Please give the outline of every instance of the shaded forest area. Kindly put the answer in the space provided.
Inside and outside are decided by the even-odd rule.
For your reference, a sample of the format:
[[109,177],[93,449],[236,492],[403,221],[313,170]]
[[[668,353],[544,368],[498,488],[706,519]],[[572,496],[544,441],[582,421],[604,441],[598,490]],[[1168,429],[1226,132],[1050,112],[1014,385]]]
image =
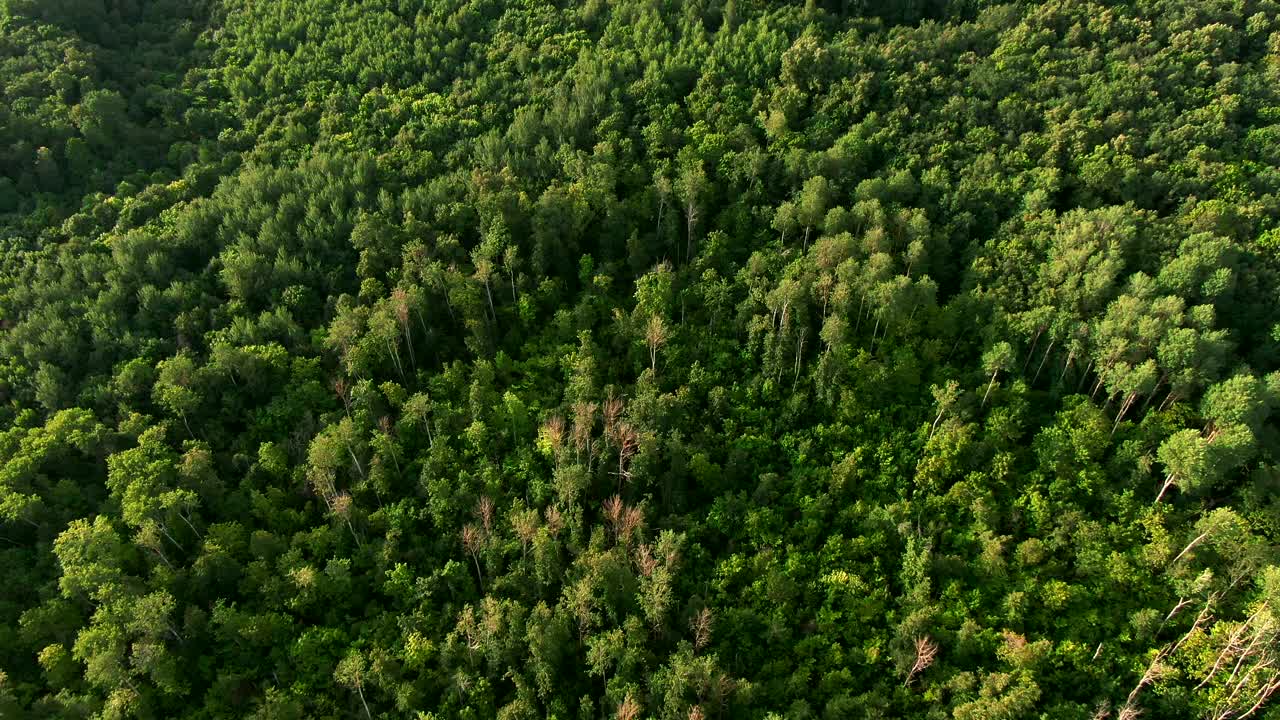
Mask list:
[[1274,0],[1013,1],[516,0],[0,0],[0,718],[466,718],[834,720],[844,718],[1277,718],[1280,658],[1280,7]]

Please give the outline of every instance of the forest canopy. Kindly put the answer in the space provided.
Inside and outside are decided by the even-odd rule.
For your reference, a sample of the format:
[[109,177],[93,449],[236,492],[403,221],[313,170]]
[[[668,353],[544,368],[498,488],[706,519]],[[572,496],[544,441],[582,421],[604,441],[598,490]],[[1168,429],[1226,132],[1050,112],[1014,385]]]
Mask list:
[[0,717],[43,719],[555,718],[632,720],[914,718],[1156,719],[1280,718],[1280,556],[1280,5],[1274,0],[808,0],[588,0],[0,0]]

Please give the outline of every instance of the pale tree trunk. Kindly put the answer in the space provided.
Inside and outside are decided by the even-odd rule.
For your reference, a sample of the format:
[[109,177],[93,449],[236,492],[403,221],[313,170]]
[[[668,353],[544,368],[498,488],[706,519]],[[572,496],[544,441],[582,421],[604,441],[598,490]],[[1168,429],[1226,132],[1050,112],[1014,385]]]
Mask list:
[[362,684],[357,684],[356,687],[359,697],[360,697],[367,720],[371,720],[371,714],[363,693],[362,688]]
[[411,327],[407,319],[402,324],[405,336],[407,349],[410,356],[411,366],[416,369],[416,361],[411,334]]
[[1137,391],[1131,391],[1126,397],[1122,404],[1112,428],[1111,435],[1115,433],[1124,416],[1136,400],[1138,395]]
[[1059,385],[1065,379],[1065,375],[1074,360],[1075,354],[1074,348],[1069,352],[1059,378]]
[[798,340],[795,367],[795,372],[793,380],[793,384],[798,381],[798,376],[800,372],[803,349],[805,342],[803,334]]
[[692,247],[693,243],[693,234],[698,215],[697,207],[691,202],[687,204],[686,212],[687,218],[687,233],[686,256],[685,260],[686,264],[691,260]]
[[395,367],[402,380],[407,380],[400,361],[399,355],[394,343],[388,339],[387,344],[388,350]]
[[1203,539],[1208,537],[1208,532],[1204,532],[1191,542],[1187,543],[1187,547],[1184,547],[1182,551],[1177,554],[1169,563],[1171,565],[1178,561],[1191,550],[1199,544]]
[[926,441],[930,440],[935,433],[938,425],[942,419],[945,413],[945,409],[940,410],[936,417],[931,426],[930,432]]
[[1077,388],[1077,392],[1080,392],[1087,381],[1089,374],[1090,370],[1092,369],[1093,363],[1091,360],[1087,365],[1081,376],[1080,382]]
[[181,551],[185,552],[185,548],[172,537],[163,523],[157,522],[156,526],[165,537],[176,547]]
[[1044,328],[1039,328],[1034,335],[1026,357],[1024,361],[1024,365],[1022,372],[1025,374],[1031,360],[1038,344],[1038,340],[1043,332]]
[[482,596],[485,594],[483,582],[483,576],[476,553],[472,552],[473,562],[477,571],[478,584]]
[[1162,374],[1156,384],[1152,387],[1151,391],[1147,396],[1138,414],[1145,414],[1156,394],[1156,391],[1167,381],[1167,374]]
[[350,445],[346,445],[346,446],[351,457],[362,479],[366,476],[362,466]]
[[[393,446],[390,453],[394,464],[396,468],[397,475],[402,475],[402,469],[399,463],[398,459],[398,455]],[[380,492],[379,494],[379,502],[381,505]],[[376,492],[376,485],[375,490]]]
[[995,371],[992,375],[988,386],[982,400],[981,406],[985,406],[989,395],[995,383],[998,372],[999,371]]
[[1033,378],[1032,384],[1034,385],[1045,365],[1055,343],[1056,343],[1056,339],[1052,339],[1046,349],[1041,361]]
[[1099,376],[1090,395],[1090,400],[1095,399],[1098,392],[1102,387],[1104,382],[1104,377],[1101,373]]
[[420,328],[422,329],[424,338],[430,338],[431,334],[428,330],[424,320],[421,312],[416,309],[415,308],[414,313],[419,321]]
[[446,303],[446,306],[452,321],[456,322],[456,317],[452,303],[447,288],[442,288],[441,293]]
[[192,531],[198,539],[203,539],[202,535],[195,527],[187,517],[180,511],[177,514]]
[[1250,628],[1253,621],[1266,607],[1265,602],[1263,607],[1237,628],[1229,638],[1224,648],[1217,657],[1214,665],[1209,672],[1196,687],[1195,689],[1199,689],[1208,683],[1217,673],[1221,667],[1223,661],[1232,650],[1238,648],[1238,642],[1245,631]]
[[162,550],[157,547],[153,549],[155,553],[170,570],[174,570],[175,568],[165,555]]

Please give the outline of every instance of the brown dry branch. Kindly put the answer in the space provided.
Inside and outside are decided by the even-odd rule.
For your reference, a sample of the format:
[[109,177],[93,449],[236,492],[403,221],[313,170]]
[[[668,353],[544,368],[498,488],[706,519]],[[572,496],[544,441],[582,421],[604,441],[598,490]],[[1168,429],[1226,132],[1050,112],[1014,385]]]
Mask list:
[[641,707],[638,701],[629,693],[618,707],[616,715],[617,720],[636,720],[640,717]]
[[644,525],[644,517],[642,508],[632,506],[628,508],[624,514],[622,520],[620,536],[625,544],[629,543],[634,533],[640,532]]
[[1141,715],[1142,711],[1141,709],[1134,706],[1127,705],[1122,708],[1120,713],[1117,718],[1117,720],[1136,720]]
[[618,469],[616,473],[620,491],[622,480],[630,480],[631,474],[628,464],[638,451],[639,445],[639,435],[629,423],[623,422],[618,425],[615,435],[615,440],[619,448]]
[[557,468],[559,465],[561,453],[564,445],[565,429],[565,421],[563,417],[557,415],[551,417],[545,421],[542,427],[542,434],[550,446],[555,457]]
[[564,520],[560,511],[553,506],[549,506],[544,513],[544,518],[548,531],[553,537],[557,535],[564,526]]
[[337,493],[334,481],[334,473],[330,470],[319,470],[314,468],[308,473],[310,484],[314,492],[321,497],[330,511],[333,511],[333,502],[334,498]]
[[647,577],[651,577],[657,566],[657,561],[653,554],[651,545],[646,544],[641,544],[636,548],[635,559],[638,568],[642,576]]
[[667,341],[669,334],[666,326],[662,318],[655,314],[650,317],[646,326],[645,336],[649,350],[651,362],[651,371],[656,373],[656,359],[658,351]]
[[605,518],[609,525],[614,535],[616,544],[621,536],[621,528],[623,523],[623,519],[627,508],[619,495],[615,495],[604,502],[603,507]]
[[585,455],[589,465],[592,455],[592,433],[595,421],[596,403],[590,402],[576,402],[574,406],[574,421],[571,436],[576,450],[580,459]]
[[349,530],[358,547],[363,545],[359,536],[354,529],[352,522],[353,498],[349,493],[343,491],[333,496],[330,506],[330,510],[345,523]]
[[538,514],[536,510],[529,509],[511,514],[511,521],[513,529],[522,546],[522,554],[527,554],[528,546],[534,541],[538,528]]
[[343,403],[346,414],[350,416],[350,400],[349,389],[344,379],[340,377],[333,380],[333,388],[335,393]]
[[483,583],[483,574],[478,559],[478,554],[483,545],[483,537],[481,531],[473,524],[468,524],[461,530],[461,538],[463,546],[466,552],[471,555],[476,570],[480,590],[482,595],[484,594]]
[[709,643],[714,620],[714,615],[712,610],[705,607],[690,620],[690,628],[694,635],[694,645],[695,651],[700,650]]
[[602,414],[606,435],[613,436],[620,418],[624,409],[624,404],[621,398],[612,397],[604,403],[602,410]]
[[488,496],[483,496],[479,500],[475,509],[475,515],[481,522],[486,537],[491,536],[494,514],[494,505],[492,500]]
[[933,664],[936,659],[939,649],[936,643],[927,636],[916,637],[915,644],[915,650],[916,658],[903,684],[906,688],[921,673]]

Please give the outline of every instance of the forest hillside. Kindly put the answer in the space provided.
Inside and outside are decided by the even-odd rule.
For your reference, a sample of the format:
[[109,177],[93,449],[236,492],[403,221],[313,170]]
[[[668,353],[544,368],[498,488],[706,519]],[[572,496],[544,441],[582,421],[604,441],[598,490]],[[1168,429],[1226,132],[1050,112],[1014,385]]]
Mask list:
[[1280,541],[1280,4],[1273,0],[585,0],[0,0],[0,719],[698,720],[1280,718]]

